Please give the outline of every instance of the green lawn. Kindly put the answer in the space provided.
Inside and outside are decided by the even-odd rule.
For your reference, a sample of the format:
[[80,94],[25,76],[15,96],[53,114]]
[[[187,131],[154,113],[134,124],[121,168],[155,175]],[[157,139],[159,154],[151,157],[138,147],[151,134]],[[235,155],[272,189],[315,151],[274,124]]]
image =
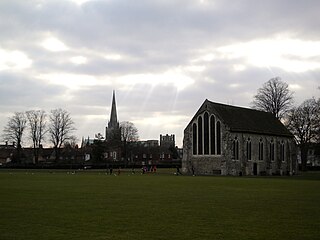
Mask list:
[[47,171],[19,171],[1,170],[0,175],[0,240],[14,239],[18,240],[39,239],[84,239],[88,240],[109,239],[211,239],[286,239],[291,240],[320,239],[320,173],[309,173],[303,176],[287,177],[209,177],[176,176],[169,172],[162,172],[152,175],[121,173],[119,177],[106,175],[102,172],[79,172],[75,174],[67,174],[67,170],[51,173]]

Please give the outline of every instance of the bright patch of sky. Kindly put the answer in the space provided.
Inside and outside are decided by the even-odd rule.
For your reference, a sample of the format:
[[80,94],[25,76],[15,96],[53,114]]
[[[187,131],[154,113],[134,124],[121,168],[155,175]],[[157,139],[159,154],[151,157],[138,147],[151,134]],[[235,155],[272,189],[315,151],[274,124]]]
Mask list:
[[67,50],[69,49],[63,42],[58,39],[53,37],[48,37],[50,38],[46,38],[41,44],[41,46],[47,50],[54,52],[68,51]]
[[86,57],[80,56],[74,56],[76,57],[71,57],[70,60],[73,64],[79,65],[87,63],[88,59]]
[[5,70],[20,70],[28,68],[30,68],[32,64],[32,60],[24,53],[18,50],[10,51],[8,51],[4,49],[0,49],[0,71]]
[[106,54],[105,56],[104,54],[104,58],[108,60],[115,60],[113,61],[121,60],[123,57],[119,54]]
[[93,0],[69,0],[72,2],[76,3],[76,4],[81,6],[83,4],[87,2],[91,1]]
[[320,55],[320,41],[305,41],[297,39],[279,38],[274,39],[257,40],[225,46],[218,48],[218,52],[220,52],[224,58],[231,60],[238,59],[240,64],[244,60],[248,65],[260,67],[276,67],[284,69],[285,71],[298,73],[316,69],[320,69],[320,62],[312,58]]
[[289,87],[291,90],[298,90],[302,88],[301,85],[297,84],[290,84]]
[[69,74],[65,73],[54,73],[52,74],[42,74],[38,76],[38,78],[50,84],[57,85],[61,85],[67,87],[67,88],[72,90],[76,90],[82,87],[98,85],[98,81],[94,76],[86,75]]
[[128,75],[121,77],[118,79],[121,84],[125,86],[129,86],[130,88],[135,85],[151,85],[153,89],[154,88],[160,85],[165,86],[174,86],[178,91],[182,91],[184,89],[194,84],[194,80],[183,73],[179,70],[171,70],[162,74],[138,74]]

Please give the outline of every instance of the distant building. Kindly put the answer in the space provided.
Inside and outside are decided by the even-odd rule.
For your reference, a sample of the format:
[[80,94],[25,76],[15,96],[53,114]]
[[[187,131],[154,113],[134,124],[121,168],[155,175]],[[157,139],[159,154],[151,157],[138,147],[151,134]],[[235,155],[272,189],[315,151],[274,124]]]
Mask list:
[[127,156],[127,160],[129,165],[140,166],[154,166],[173,167],[180,166],[181,162],[180,153],[179,155],[178,150],[174,145],[174,135],[168,136],[171,138],[162,138],[166,136],[160,135],[160,141],[163,145],[159,145],[159,140],[149,140],[126,143],[128,144]]
[[[309,169],[313,169],[318,168],[319,170],[320,164],[320,143],[310,143],[308,147],[309,148],[307,154],[307,166]],[[299,146],[298,149],[298,163],[301,164],[301,150]]]
[[117,117],[116,103],[115,96],[115,91],[113,91],[112,103],[111,110],[110,119],[107,125],[105,133],[105,139],[106,141],[119,140],[120,142],[121,136],[121,135],[119,123]]
[[81,144],[81,148],[85,147],[86,146],[92,145],[94,143],[94,139],[90,138],[89,139],[89,135],[88,138],[82,138]]
[[168,135],[169,134],[163,135],[161,133],[160,138],[160,146],[162,147],[166,147],[170,148],[171,147],[175,147],[175,136],[174,134]]
[[0,149],[15,149],[16,147],[16,145],[14,141],[12,144],[7,143],[9,142],[7,141],[6,141],[5,144],[0,144]]
[[123,147],[121,141],[121,131],[117,116],[116,102],[115,95],[115,91],[113,91],[112,98],[110,118],[105,129],[105,139],[101,133],[96,134],[94,139],[89,138],[85,139],[83,137],[81,147],[84,148],[84,159],[86,165],[94,165],[97,167],[122,165],[124,161],[123,151]]
[[13,158],[13,149],[9,148],[0,148],[0,166],[4,165],[11,162]]
[[115,96],[115,92],[113,91],[110,119],[108,122],[106,129],[105,141],[102,141],[99,137],[95,139],[83,139],[81,145],[85,150],[85,155],[84,157],[86,164],[92,164],[96,166],[103,165],[114,166],[163,166],[167,167],[181,165],[181,161],[182,153],[179,149],[175,147],[175,135],[173,134],[160,135],[160,140],[147,140],[132,142],[127,142],[125,143],[120,141],[120,129],[117,117],[116,103]]
[[159,145],[159,141],[157,140],[146,140],[142,141],[138,141],[137,144],[145,147],[158,147]]
[[230,175],[258,175],[291,174],[297,172],[296,148],[293,135],[285,128],[283,124],[270,113],[244,108],[215,103],[206,99],[184,130],[183,151],[182,170],[186,173],[192,173],[193,169],[198,174],[204,174],[209,175],[213,174]]

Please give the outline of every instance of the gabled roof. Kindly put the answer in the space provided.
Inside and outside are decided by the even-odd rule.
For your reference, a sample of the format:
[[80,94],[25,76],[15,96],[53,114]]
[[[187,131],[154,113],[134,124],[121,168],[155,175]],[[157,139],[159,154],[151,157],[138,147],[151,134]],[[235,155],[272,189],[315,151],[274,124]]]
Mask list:
[[213,109],[224,124],[228,126],[232,132],[242,132],[251,133],[280,136],[293,137],[293,136],[281,122],[271,113],[256,110],[247,108],[232,106],[219,103],[212,102],[206,99],[192,120],[192,122],[197,115],[205,110],[205,106],[208,105],[209,109]]

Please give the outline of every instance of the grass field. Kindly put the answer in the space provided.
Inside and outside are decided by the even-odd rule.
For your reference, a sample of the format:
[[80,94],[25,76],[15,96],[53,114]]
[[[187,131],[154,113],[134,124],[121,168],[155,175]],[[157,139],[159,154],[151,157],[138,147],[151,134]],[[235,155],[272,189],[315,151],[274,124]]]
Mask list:
[[79,172],[72,174],[65,171],[54,172],[44,171],[25,171],[1,170],[0,175],[0,240],[15,239],[80,239],[92,240],[113,239],[247,239],[286,239],[291,240],[320,239],[320,173],[309,173],[303,176],[287,177],[209,177],[175,176],[171,171],[164,171],[153,175],[149,174],[144,175],[138,174],[122,173],[118,176],[107,175],[102,172]]

